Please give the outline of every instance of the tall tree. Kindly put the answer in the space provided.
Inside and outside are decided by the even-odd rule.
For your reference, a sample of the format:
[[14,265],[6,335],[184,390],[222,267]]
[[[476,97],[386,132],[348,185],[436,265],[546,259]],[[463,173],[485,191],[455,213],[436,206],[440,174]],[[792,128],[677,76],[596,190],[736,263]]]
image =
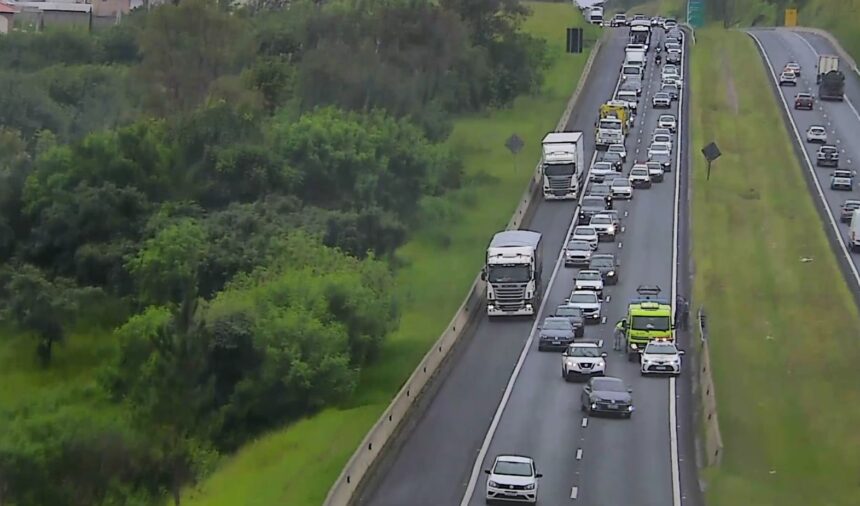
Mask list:
[[138,40],[143,61],[138,69],[140,77],[149,83],[152,94],[150,105],[155,111],[167,114],[179,110],[185,110],[197,105],[207,96],[210,86],[218,77],[235,71],[250,59],[250,46],[247,42],[248,27],[242,19],[219,9],[216,3],[205,0],[186,0],[178,5],[162,5],[150,12]]

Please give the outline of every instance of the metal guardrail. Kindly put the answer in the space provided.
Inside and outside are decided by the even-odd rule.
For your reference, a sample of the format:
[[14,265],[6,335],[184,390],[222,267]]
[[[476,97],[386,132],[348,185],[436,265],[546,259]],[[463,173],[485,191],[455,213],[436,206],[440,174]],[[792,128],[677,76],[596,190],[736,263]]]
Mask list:
[[[463,335],[472,318],[484,316],[482,311],[486,284],[477,275],[464,301],[443,333],[423,359],[360,444],[327,494],[323,506],[344,506],[353,501],[362,481],[384,453],[389,443],[407,417],[416,400]],[[507,226],[507,230],[518,229],[530,214],[534,203],[541,201],[539,163],[520,201]],[[587,60],[576,88],[554,130],[563,131],[567,124],[593,65],[594,60],[602,47],[603,37],[597,40]]]

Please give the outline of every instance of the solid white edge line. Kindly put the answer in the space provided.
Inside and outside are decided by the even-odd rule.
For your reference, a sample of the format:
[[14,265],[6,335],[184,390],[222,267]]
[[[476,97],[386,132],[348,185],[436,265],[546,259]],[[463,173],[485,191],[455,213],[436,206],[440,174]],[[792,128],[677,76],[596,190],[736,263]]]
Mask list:
[[777,93],[784,108],[788,115],[790,124],[796,140],[801,149],[806,165],[807,169],[811,175],[819,197],[824,204],[828,220],[832,228],[839,239],[839,246],[846,259],[848,260],[848,264],[854,276],[854,281],[860,286],[860,275],[850,253],[847,249],[844,239],[830,207],[824,194],[820,183],[815,172],[813,164],[809,156],[787,102],[782,92],[778,86],[778,80],[772,63],[759,38],[751,31],[745,32],[753,39],[759,48],[767,64],[767,69],[777,87]]
[[490,426],[474,463],[468,484],[460,504],[462,506],[468,506],[474,493],[483,462],[508,401],[520,371],[531,348],[537,327],[540,323],[540,319],[559,271],[563,263],[564,247],[578,221],[578,213],[590,173],[590,169],[596,158],[597,150],[595,149],[590,163],[583,179],[584,183],[577,199],[577,203],[568,229],[549,281],[545,290],[541,303],[535,316],[535,320],[512,373],[507,384],[502,398],[498,406]]
[[[686,33],[684,42],[686,46],[681,56],[681,77],[687,81],[687,86],[682,86],[679,98],[677,118],[678,146],[676,154],[673,223],[672,272],[671,284],[672,288],[671,304],[673,319],[676,309],[676,298],[678,286],[678,253],[680,209],[680,183],[682,175],[681,164],[681,155],[683,151],[682,136],[684,132],[683,127],[684,123],[683,114],[684,99],[689,89],[689,78],[685,73],[690,47],[686,42]],[[680,477],[677,424],[676,379],[673,375],[669,380],[669,415],[670,453],[672,488],[673,506],[681,506]]]
[[[820,54],[808,40],[800,34],[791,30],[790,32],[802,41],[809,47],[810,51],[818,57]],[[860,120],[860,112],[854,105],[846,93],[844,96],[845,101],[853,112],[856,117]]]

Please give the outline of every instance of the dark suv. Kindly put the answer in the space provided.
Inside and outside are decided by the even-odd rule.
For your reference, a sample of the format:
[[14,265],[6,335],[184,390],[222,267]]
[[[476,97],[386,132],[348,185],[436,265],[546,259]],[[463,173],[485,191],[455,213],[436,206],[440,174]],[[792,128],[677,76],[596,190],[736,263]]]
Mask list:
[[798,110],[802,109],[809,110],[813,110],[814,104],[814,99],[812,95],[807,93],[800,93],[795,96],[794,108]]

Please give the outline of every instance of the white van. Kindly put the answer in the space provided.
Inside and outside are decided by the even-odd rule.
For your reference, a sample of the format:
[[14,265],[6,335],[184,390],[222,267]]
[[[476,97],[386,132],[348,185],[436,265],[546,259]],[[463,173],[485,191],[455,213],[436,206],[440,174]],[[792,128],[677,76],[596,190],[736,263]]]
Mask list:
[[849,228],[848,243],[849,249],[853,252],[860,252],[860,209],[853,210],[853,212]]

